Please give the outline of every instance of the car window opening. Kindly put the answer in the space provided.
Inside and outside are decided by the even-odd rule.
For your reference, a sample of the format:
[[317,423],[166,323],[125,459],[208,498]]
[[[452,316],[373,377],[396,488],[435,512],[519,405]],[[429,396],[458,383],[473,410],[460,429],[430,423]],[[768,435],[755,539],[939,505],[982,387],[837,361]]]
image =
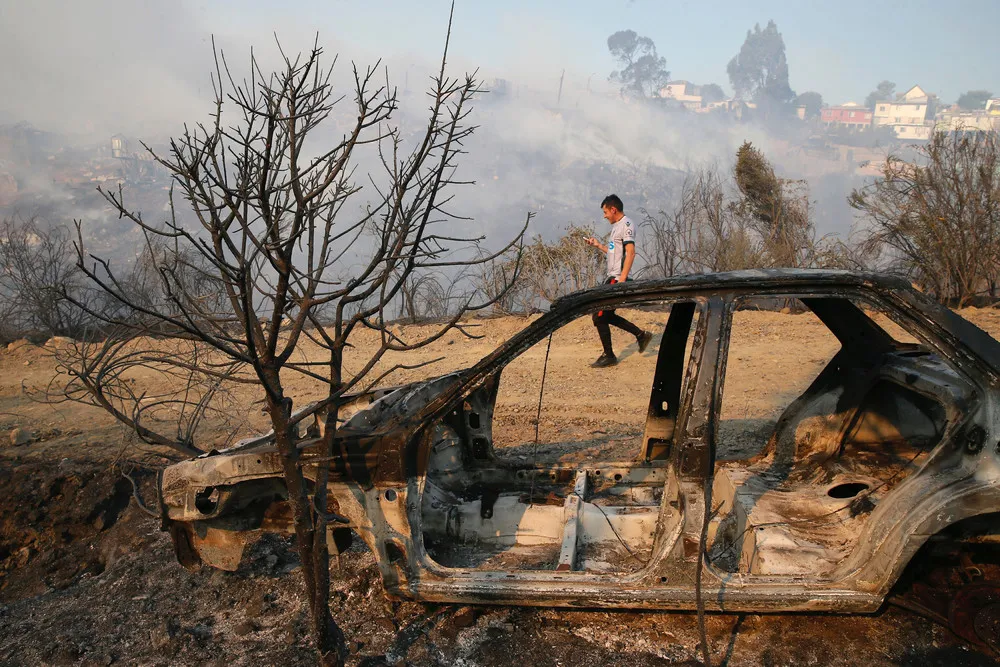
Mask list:
[[[719,459],[713,484],[715,516],[712,523],[709,561],[717,570],[754,575],[830,575],[864,539],[871,512],[885,495],[918,469],[941,440],[948,425],[946,415],[956,396],[940,389],[950,381],[959,383],[957,373],[898,324],[891,335],[885,330],[889,318],[867,303],[862,309],[847,298],[804,298],[778,315],[763,298],[737,301],[732,312],[732,326],[717,430]],[[810,373],[791,373],[785,359],[810,359]],[[803,319],[793,328],[788,326],[791,312]]]

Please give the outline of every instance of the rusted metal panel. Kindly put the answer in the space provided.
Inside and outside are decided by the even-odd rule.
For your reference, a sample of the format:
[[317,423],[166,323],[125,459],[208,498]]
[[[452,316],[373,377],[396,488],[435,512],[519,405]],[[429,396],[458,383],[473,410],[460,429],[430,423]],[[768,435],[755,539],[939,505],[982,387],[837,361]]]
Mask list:
[[[706,608],[734,611],[875,611],[914,554],[929,537],[965,518],[1000,511],[999,343],[894,277],[835,271],[772,270],[683,277],[600,287],[559,299],[547,313],[470,369],[385,392],[355,396],[335,439],[328,507],[374,551],[389,595],[435,602],[692,609],[700,533],[707,512],[711,523],[703,589]],[[514,466],[497,460],[492,451],[492,415],[500,373],[508,363],[563,324],[589,310],[646,303],[660,298],[680,302],[676,330],[661,343],[642,447],[633,461],[592,461],[583,466]],[[809,441],[799,442],[794,427],[779,427],[761,457],[737,464],[715,465],[716,428],[734,305],[740,298],[757,295],[802,298],[844,347],[808,390],[786,409],[783,424],[810,423]],[[166,469],[158,486],[166,521],[182,564],[235,568],[247,544],[263,531],[291,533],[291,516],[283,497],[280,459],[267,436]],[[926,344],[914,357],[870,324],[852,299],[879,305]],[[888,437],[901,441],[934,441],[926,453],[917,451],[905,475],[884,473],[876,447]],[[849,470],[836,461],[846,441],[875,446],[875,453]],[[307,478],[315,477],[315,433],[311,428],[300,444]],[[829,490],[866,488],[858,501],[835,502]],[[705,508],[704,487],[712,477],[715,502]],[[587,488],[588,470],[602,470],[601,481]],[[819,527],[809,524],[824,516],[836,518]],[[685,342],[693,351],[682,369]],[[861,394],[879,392],[867,405]],[[842,369],[857,370],[848,382]],[[836,547],[840,534],[851,544]]]

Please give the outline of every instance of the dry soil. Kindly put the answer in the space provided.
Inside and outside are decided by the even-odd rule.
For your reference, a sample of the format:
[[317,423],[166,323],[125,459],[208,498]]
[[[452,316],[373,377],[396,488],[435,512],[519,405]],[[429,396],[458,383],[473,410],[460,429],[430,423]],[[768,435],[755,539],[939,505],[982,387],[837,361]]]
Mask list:
[[[164,452],[140,451],[101,410],[70,403],[55,405],[34,402],[29,395],[51,381],[56,367],[50,348],[17,343],[0,354],[0,614],[0,664],[217,664],[221,665],[310,664],[312,660],[296,556],[288,543],[276,537],[259,542],[236,573],[184,570],[173,559],[169,538],[152,518],[137,509],[120,468],[133,468],[148,495],[154,466],[165,464]],[[699,665],[694,614],[429,605],[386,600],[372,556],[359,545],[343,556],[334,577],[333,611],[348,640],[353,665]],[[571,460],[601,455],[627,459],[634,453],[646,407],[656,345],[641,355],[627,336],[615,336],[622,363],[612,370],[588,368],[600,351],[592,324],[585,318],[560,331],[552,340],[537,445],[533,444],[545,340],[506,370],[498,403],[495,434],[506,455]],[[789,614],[710,614],[707,624],[716,665],[990,665],[994,660],[954,637],[948,630],[907,611],[888,606],[873,615]],[[811,315],[741,312],[724,397],[724,417],[750,425],[729,449],[731,458],[751,453],[766,437],[752,426],[769,421],[812,379],[836,348]],[[442,358],[437,364],[395,375],[398,383],[472,364],[527,324],[528,319],[504,318],[476,322],[474,341],[454,332],[406,361]],[[219,446],[266,425],[257,398],[248,390],[235,398],[240,432],[209,432],[206,445]],[[970,309],[960,313],[995,336],[1000,335],[1000,312]],[[289,377],[290,390],[301,402],[320,395],[319,383]],[[622,313],[653,330],[667,319],[663,312]],[[170,381],[140,372],[136,384],[170,389]],[[8,434],[19,427],[31,442],[8,447]],[[355,365],[375,339],[361,340],[348,361]],[[429,327],[403,327],[400,333],[417,337]]]

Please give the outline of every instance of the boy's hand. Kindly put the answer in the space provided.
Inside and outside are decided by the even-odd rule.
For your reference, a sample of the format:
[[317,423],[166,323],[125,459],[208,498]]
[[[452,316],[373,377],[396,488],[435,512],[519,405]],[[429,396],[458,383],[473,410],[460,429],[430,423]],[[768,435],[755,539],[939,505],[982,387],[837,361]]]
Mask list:
[[584,240],[586,244],[594,247],[598,247],[599,243],[596,238],[592,237],[588,237]]

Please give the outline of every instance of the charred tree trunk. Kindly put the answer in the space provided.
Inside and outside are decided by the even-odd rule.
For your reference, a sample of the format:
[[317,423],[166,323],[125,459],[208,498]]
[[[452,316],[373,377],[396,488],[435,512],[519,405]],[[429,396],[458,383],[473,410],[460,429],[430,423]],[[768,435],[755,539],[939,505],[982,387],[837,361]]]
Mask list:
[[346,652],[343,634],[332,618],[329,605],[329,556],[326,537],[326,494],[318,491],[326,489],[326,478],[317,481],[314,499],[316,512],[311,506],[309,493],[294,428],[291,424],[292,400],[279,396],[268,402],[277,447],[281,455],[289,502],[292,510],[297,549],[300,559],[310,613],[311,628],[320,658],[320,665],[341,667]]

